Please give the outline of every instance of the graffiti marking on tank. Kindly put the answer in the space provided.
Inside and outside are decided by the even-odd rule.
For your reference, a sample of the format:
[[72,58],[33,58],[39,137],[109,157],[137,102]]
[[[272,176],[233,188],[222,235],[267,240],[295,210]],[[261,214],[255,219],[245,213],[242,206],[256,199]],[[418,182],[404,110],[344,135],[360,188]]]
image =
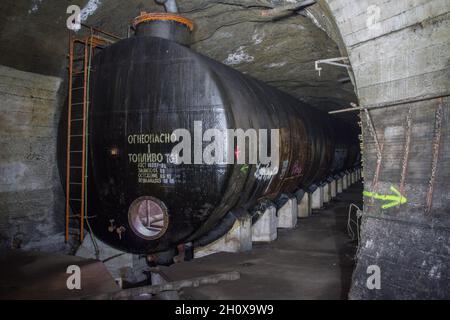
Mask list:
[[261,180],[269,180],[278,173],[279,170],[277,166],[271,167],[271,163],[267,164],[263,164],[265,165],[259,164],[257,165],[257,169],[254,175],[256,179]]
[[296,161],[293,166],[292,173],[292,175],[296,176],[301,174],[302,170],[300,165],[299,165],[298,161]]

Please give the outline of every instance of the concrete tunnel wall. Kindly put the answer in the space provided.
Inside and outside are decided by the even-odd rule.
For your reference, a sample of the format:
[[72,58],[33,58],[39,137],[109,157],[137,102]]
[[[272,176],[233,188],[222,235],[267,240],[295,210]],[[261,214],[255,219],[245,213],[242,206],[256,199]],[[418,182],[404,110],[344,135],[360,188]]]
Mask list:
[[17,248],[59,250],[64,246],[63,228],[64,220],[64,196],[62,191],[57,168],[56,151],[57,123],[59,119],[60,104],[58,100],[58,92],[63,81],[59,78],[21,71],[16,69],[0,66],[0,204],[0,246],[5,247],[12,247]]
[[[449,106],[450,72],[449,58],[450,46],[450,2],[444,0],[388,1],[384,0],[370,1],[327,0],[345,44],[353,69],[360,106],[396,102],[403,100],[426,99],[418,102],[402,103],[394,107],[369,110],[370,118],[361,112],[362,124],[363,161],[365,184],[365,190],[382,194],[391,194],[391,186],[401,190],[407,199],[406,204],[383,210],[381,201],[365,198],[361,242],[350,295],[351,299],[382,298],[449,298],[450,234],[449,230],[450,188],[450,110]],[[368,276],[367,267],[371,265],[379,265],[381,273],[381,290],[369,290],[366,285]],[[374,136],[376,136],[381,150],[381,160],[377,162],[377,149]],[[426,200],[433,185],[431,206]],[[370,129],[370,121],[373,121],[374,135]],[[440,134],[438,145],[434,143]]]
[[[386,210],[381,209],[381,201],[365,199],[362,238],[350,298],[426,298],[449,297],[449,220],[450,197],[449,171],[450,166],[449,99],[450,77],[449,56],[450,48],[449,25],[450,3],[445,0],[358,0],[324,0],[319,3],[328,7],[338,28],[351,62],[360,105],[369,105],[418,98],[427,99],[419,102],[404,103],[393,107],[370,110],[370,120],[361,112],[365,190],[389,195],[391,185],[402,190],[408,203]],[[61,105],[57,95],[62,79],[29,73],[2,66],[0,81],[2,95],[0,105],[1,157],[0,198],[1,202],[0,223],[2,245],[25,243],[27,247],[41,246],[44,238],[49,243],[61,243],[64,204],[62,192],[56,170],[56,119]],[[368,265],[378,265],[381,270],[381,290],[369,290],[366,285]],[[377,139],[382,146],[381,161],[377,161],[377,147],[369,124],[371,120]],[[431,211],[426,213],[430,182],[433,186]],[[439,147],[432,145],[440,131]],[[408,138],[408,127],[412,131]]]

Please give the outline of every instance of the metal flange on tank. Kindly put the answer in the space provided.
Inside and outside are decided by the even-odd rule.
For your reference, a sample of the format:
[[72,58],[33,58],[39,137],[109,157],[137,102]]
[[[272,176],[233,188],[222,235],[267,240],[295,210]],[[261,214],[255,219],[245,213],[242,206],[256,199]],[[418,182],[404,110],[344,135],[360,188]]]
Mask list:
[[152,13],[142,12],[139,16],[134,19],[133,24],[135,31],[135,35],[138,36],[157,37],[173,41],[186,46],[190,46],[191,34],[194,28],[194,24],[193,21],[177,14],[169,13]]

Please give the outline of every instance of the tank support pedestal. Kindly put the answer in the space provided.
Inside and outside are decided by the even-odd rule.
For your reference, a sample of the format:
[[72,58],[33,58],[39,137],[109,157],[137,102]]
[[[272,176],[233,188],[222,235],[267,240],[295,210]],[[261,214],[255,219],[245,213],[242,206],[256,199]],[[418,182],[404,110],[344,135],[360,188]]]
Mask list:
[[248,213],[237,218],[233,226],[226,235],[211,243],[205,246],[201,247],[194,248],[194,258],[198,258],[206,256],[214,253],[223,252],[241,252],[248,251],[252,249],[252,221],[251,217]]
[[337,194],[339,194],[343,192],[343,179],[341,176],[337,181]]
[[146,277],[142,271],[149,269],[145,260],[146,259],[139,259],[140,256],[118,250],[104,243],[96,237],[95,238],[99,251],[98,259],[96,256],[92,238],[90,233],[87,233],[82,243],[78,249],[75,255],[84,258],[97,259],[102,261],[111,275],[119,285],[125,280],[132,283],[137,283],[146,279]]
[[346,190],[348,187],[348,175],[346,172],[342,179],[343,180],[342,189],[342,190]]
[[310,216],[311,214],[311,197],[310,193],[306,192],[301,196],[301,198],[299,193],[295,194],[298,195],[297,198],[297,214],[298,218],[305,218]]
[[294,196],[290,196],[288,201],[279,209],[277,213],[278,221],[278,228],[293,228],[296,226],[297,222],[297,198]]
[[323,201],[324,203],[328,203],[331,199],[330,192],[330,183],[326,183],[322,188],[323,188]]
[[323,188],[319,187],[312,193],[312,209],[321,209],[323,206]]
[[252,229],[252,242],[269,242],[273,241],[277,239],[277,225],[278,223],[276,213],[276,207],[272,205],[266,208],[257,221],[253,224]]
[[337,180],[335,179],[331,182],[330,183],[330,193],[331,199],[334,199],[337,195]]

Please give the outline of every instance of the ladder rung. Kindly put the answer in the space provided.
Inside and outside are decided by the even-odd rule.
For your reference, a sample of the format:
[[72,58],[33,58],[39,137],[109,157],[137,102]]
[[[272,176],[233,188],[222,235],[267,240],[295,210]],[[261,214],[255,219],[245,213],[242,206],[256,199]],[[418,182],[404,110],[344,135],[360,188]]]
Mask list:
[[81,105],[82,105],[85,103],[83,102],[79,103],[72,103],[72,106]]
[[[79,138],[83,136],[84,135],[70,135],[70,137],[72,137]],[[89,136],[89,134],[85,134],[85,136]]]
[[71,198],[68,199],[71,201],[81,201],[81,199]]
[[72,166],[69,168],[73,169],[71,168],[76,169],[82,169],[82,167],[80,166]]
[[82,153],[82,151],[80,150],[76,150],[74,151],[70,151],[70,153]]
[[[73,215],[69,216],[69,219],[74,218],[78,218],[78,219],[82,216],[78,215]],[[97,217],[95,216],[88,216],[84,218],[91,219]]]
[[[72,71],[72,75],[84,74],[84,70],[82,71]],[[88,71],[91,72],[95,72],[95,69],[91,69],[93,68],[89,69],[88,67]]]
[[70,182],[71,185],[80,185],[83,183],[79,182]]
[[72,91],[77,90],[84,89],[84,87],[75,87],[77,88],[72,88]]
[[85,119],[81,118],[78,118],[80,119],[71,119],[72,122],[77,121],[81,121]]

